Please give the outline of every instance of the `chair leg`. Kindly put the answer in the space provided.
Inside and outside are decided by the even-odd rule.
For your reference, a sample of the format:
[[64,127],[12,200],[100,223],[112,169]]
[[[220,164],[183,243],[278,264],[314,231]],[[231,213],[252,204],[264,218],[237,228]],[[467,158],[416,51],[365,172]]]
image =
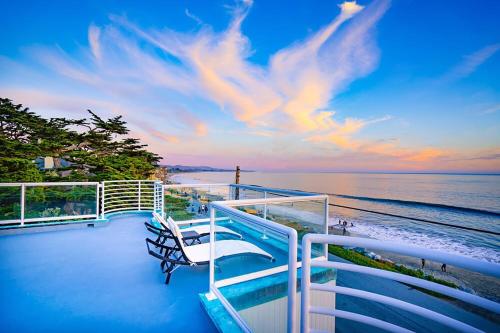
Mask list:
[[168,285],[173,271],[175,266],[173,263],[170,263],[167,268],[165,272],[166,273],[166,277],[165,284],[167,284]]

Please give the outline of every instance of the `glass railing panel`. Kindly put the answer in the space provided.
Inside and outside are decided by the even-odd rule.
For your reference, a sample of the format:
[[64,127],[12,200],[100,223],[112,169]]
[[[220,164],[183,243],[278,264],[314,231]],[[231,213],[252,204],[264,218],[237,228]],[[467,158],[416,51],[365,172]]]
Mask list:
[[237,191],[239,191],[239,200],[250,199],[259,199],[264,198],[264,190],[260,191],[261,190],[254,190],[243,188],[237,188]]
[[[288,269],[288,235],[278,232],[274,229],[257,223],[250,218],[245,218],[221,212],[216,210],[216,223],[217,229],[215,247],[216,256],[215,265],[215,284],[223,295],[244,320],[253,332],[281,332],[286,331],[287,319]],[[276,328],[267,327],[265,331],[259,325],[259,316],[272,316]],[[225,256],[221,255],[228,251],[228,246],[236,254]]]
[[[216,243],[216,253],[219,249],[221,255],[228,250],[234,250],[240,254],[232,256],[224,256],[216,260],[216,264],[217,268],[215,272],[216,281],[242,276],[249,274],[282,266],[288,264],[288,236],[264,225],[259,225],[248,219],[243,219],[233,215],[229,215],[216,210],[216,239],[221,242]],[[226,248],[227,243],[230,248]]]
[[57,220],[72,217],[76,219],[84,217],[89,217],[97,214],[97,194],[96,190],[97,188],[94,183],[89,185],[74,185],[26,186],[25,195],[25,221],[28,223],[36,223],[40,221],[30,221],[30,219],[38,219]]
[[0,186],[0,224],[4,225],[19,224],[21,217],[21,185],[17,186]]
[[[299,249],[298,258],[300,261],[300,246],[303,236],[308,233],[326,233],[325,202],[324,200],[307,200],[305,201],[295,201],[279,203],[271,203],[254,205],[236,206],[234,208],[249,214],[263,218],[286,226],[295,229],[298,235],[298,245]],[[324,255],[326,246],[319,244],[313,244],[313,258]],[[267,194],[268,199],[273,198],[273,194]],[[283,196],[274,196],[281,198]]]
[[174,187],[167,185],[164,187],[165,191],[164,204],[165,214],[177,220],[186,220],[192,218],[204,218],[208,217],[208,207],[210,202],[215,201],[224,201],[230,199],[230,191],[229,186],[225,185],[205,186],[188,186],[184,187],[176,186]]

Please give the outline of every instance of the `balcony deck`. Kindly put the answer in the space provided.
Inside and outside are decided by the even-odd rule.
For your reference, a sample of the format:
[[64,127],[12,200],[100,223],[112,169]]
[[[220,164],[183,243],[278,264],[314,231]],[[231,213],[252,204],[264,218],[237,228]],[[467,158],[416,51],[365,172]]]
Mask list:
[[215,328],[200,303],[198,294],[208,289],[208,267],[180,269],[174,275],[170,286],[166,286],[157,260],[147,254],[144,239],[148,235],[143,223],[149,215],[127,215],[116,216],[104,227],[4,236],[0,237],[0,330],[4,332],[59,332],[63,331],[82,332],[102,331],[119,332],[187,332],[192,331],[215,332]]
[[[169,286],[165,285],[158,261],[147,254],[144,240],[148,234],[142,222],[149,220],[151,213],[115,215],[104,227],[86,228],[0,236],[0,330],[7,332],[117,331],[126,332],[190,332],[216,332],[215,328],[201,305],[198,294],[208,291],[208,267],[182,267],[176,271]],[[399,283],[347,272],[338,272],[337,284],[391,295],[400,299],[408,300],[475,325],[487,331],[496,331],[499,325],[448,302],[433,297]],[[445,330],[443,326],[429,322],[403,311],[376,303],[338,295],[337,307],[376,316],[416,331],[439,332]],[[337,330],[355,332],[378,331],[353,322],[337,319]]]

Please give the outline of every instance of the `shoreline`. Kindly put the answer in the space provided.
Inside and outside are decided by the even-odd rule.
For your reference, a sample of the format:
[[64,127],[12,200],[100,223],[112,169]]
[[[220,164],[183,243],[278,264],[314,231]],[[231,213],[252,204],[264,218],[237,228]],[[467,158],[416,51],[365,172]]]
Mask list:
[[[477,294],[497,302],[500,302],[500,282],[495,278],[478,273],[469,271],[461,268],[448,265],[446,272],[441,272],[441,267],[442,263],[426,260],[424,269],[421,268],[421,260],[417,258],[400,255],[389,252],[381,251],[374,252],[369,249],[365,249],[365,253],[369,252],[380,256],[380,261],[388,260],[396,264],[400,264],[414,270],[420,270],[425,274],[433,276],[438,279],[450,282],[456,284],[462,290],[470,293]],[[333,228],[329,228],[329,234],[342,235],[342,229]],[[358,234],[348,231],[345,236],[371,238],[364,235]],[[379,261],[365,255],[368,259]]]
[[[391,241],[397,241],[405,243],[412,244],[412,240],[419,245],[437,241],[434,235],[399,228],[399,226],[390,224],[384,225],[376,225],[364,220],[362,216],[357,217],[353,215],[340,213],[336,213],[330,212],[330,216],[329,233],[342,235],[342,228],[338,229],[334,227],[339,219],[348,221],[347,235],[377,239],[381,239],[358,231],[368,231],[380,236],[381,234],[386,235],[380,240]],[[461,289],[482,295],[497,301],[500,300],[500,282],[494,278],[465,270],[455,267],[448,266],[446,273],[441,271],[441,263],[435,263],[427,260],[424,269],[425,274],[435,276],[436,278],[448,281],[458,285]],[[440,243],[430,247],[440,251],[444,251],[483,260],[486,250],[491,251],[490,256],[492,260],[499,253],[493,249],[478,247],[472,252],[471,248],[456,248],[461,245],[455,242],[450,238],[442,238]],[[378,251],[373,255],[380,255],[382,259],[388,259],[397,264],[401,264],[415,270],[421,269],[421,263],[419,258],[413,258],[401,256],[395,254]],[[188,182],[193,183],[203,182],[203,179],[194,177],[190,174],[183,177],[179,174],[174,174],[169,180],[182,183]],[[355,228],[350,228],[350,222],[354,222]],[[464,252],[468,254],[475,253],[476,257],[464,254]]]

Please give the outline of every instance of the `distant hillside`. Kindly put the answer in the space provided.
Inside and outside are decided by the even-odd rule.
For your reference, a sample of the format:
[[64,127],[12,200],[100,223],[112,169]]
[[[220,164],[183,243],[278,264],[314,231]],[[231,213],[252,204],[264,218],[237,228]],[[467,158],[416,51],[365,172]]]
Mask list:
[[233,172],[236,170],[232,169],[225,169],[215,168],[207,166],[195,166],[173,165],[165,165],[169,173],[175,173],[196,172]]

